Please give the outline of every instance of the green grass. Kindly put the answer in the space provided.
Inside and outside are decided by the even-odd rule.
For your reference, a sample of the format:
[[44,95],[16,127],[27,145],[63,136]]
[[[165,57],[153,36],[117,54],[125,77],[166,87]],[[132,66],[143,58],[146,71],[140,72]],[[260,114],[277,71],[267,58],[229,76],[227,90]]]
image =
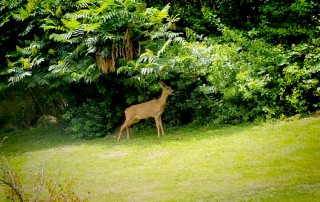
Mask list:
[[[52,175],[59,175],[60,179],[71,177],[76,178],[79,192],[85,193],[90,192],[90,201],[216,201],[320,201],[320,117],[309,117],[303,119],[279,122],[272,124],[231,126],[222,128],[199,127],[175,128],[165,128],[167,136],[158,140],[155,129],[148,129],[141,131],[133,131],[131,140],[123,139],[118,143],[111,137],[91,141],[79,140],[59,130],[36,129],[19,133],[0,134],[0,136],[9,136],[0,151],[6,155],[14,166],[25,175],[36,172],[45,167],[46,173]],[[26,183],[31,185],[30,179],[26,176]]]

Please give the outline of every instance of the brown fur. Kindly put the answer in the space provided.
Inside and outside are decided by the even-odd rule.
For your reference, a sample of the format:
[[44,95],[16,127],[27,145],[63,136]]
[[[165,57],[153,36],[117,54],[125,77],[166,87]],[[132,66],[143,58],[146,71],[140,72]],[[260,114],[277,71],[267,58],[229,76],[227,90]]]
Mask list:
[[160,98],[158,99],[154,99],[150,101],[131,106],[125,110],[125,114],[126,118],[125,122],[121,126],[119,135],[117,140],[119,141],[121,137],[122,133],[122,132],[125,128],[127,132],[127,137],[129,140],[129,130],[130,126],[134,124],[139,122],[142,119],[154,118],[155,119],[158,135],[159,138],[160,136],[160,131],[163,136],[164,134],[162,123],[161,116],[164,111],[165,106],[167,99],[168,95],[172,95],[173,91],[170,86],[168,86],[162,82],[159,84],[162,89],[162,93]]

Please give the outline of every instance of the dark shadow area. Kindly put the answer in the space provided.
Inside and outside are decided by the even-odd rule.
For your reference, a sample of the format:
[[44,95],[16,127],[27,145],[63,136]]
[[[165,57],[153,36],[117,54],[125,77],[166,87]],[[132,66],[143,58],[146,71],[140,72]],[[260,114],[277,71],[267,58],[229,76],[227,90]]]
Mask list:
[[73,135],[65,132],[63,128],[53,127],[51,128],[36,128],[20,130],[9,132],[0,132],[0,140],[5,139],[1,148],[0,146],[0,153],[9,156],[13,156],[22,154],[28,152],[32,152],[41,150],[45,150],[53,148],[74,145],[86,144],[86,141],[73,136]]

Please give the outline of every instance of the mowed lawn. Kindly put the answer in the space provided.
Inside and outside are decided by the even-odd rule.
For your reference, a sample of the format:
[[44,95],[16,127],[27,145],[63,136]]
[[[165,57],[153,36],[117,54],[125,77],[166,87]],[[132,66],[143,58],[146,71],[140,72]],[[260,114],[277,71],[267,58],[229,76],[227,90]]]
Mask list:
[[22,132],[2,133],[1,137],[8,136],[0,152],[6,155],[10,162],[25,178],[25,184],[32,185],[32,175],[44,168],[46,176],[56,176],[62,183],[65,178],[75,178],[77,183],[77,192],[85,194],[90,193],[90,201],[98,202],[111,201],[257,201],[320,201],[320,117],[314,116],[298,120],[289,120],[270,124],[233,126],[220,128],[202,127],[170,128],[165,126],[166,137],[158,139],[155,128],[143,130],[134,130],[131,140],[122,139],[118,144],[112,136],[106,138],[88,141],[75,138],[61,130],[45,129],[35,129]]

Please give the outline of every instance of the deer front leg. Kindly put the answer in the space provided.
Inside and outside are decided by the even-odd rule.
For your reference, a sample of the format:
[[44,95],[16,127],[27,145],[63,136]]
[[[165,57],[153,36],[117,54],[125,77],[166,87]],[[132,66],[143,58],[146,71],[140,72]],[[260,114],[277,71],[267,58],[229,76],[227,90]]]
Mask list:
[[155,117],[156,127],[157,127],[158,137],[160,137],[160,122],[159,117]]
[[161,116],[160,116],[159,120],[161,132],[163,136],[165,136],[163,128]]

